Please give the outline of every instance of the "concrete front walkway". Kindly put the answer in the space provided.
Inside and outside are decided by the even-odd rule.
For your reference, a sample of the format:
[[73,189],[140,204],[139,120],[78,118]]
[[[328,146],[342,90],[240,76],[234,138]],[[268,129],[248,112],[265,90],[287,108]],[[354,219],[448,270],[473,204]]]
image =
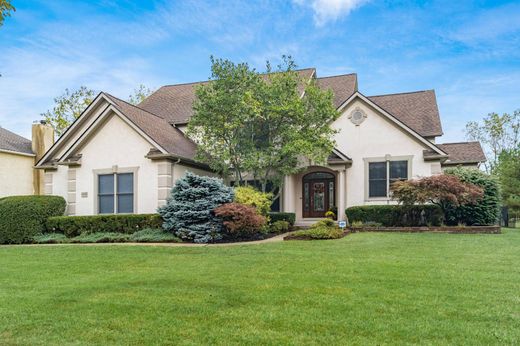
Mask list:
[[226,246],[249,245],[271,243],[279,242],[283,241],[284,237],[293,232],[287,232],[270,238],[261,240],[240,242],[226,243],[212,243],[208,244],[190,243],[142,243],[134,242],[112,243],[74,243],[52,244],[34,244],[4,245],[0,245],[0,247],[25,246],[73,246],[77,245],[86,246],[105,246],[109,245],[124,246],[151,246],[174,247],[219,247]]

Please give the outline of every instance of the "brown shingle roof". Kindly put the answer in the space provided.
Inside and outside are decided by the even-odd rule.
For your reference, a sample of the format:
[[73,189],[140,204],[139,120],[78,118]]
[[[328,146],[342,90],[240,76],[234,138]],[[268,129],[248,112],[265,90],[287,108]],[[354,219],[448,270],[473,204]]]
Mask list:
[[31,141],[12,132],[0,127],[0,150],[4,150],[22,153],[27,154],[33,154]]
[[162,117],[151,113],[136,106],[130,104],[109,94],[104,93],[113,103],[117,109],[127,117],[146,134],[170,154],[193,160],[196,152],[196,144],[185,136],[181,131],[170,124]]
[[[192,105],[196,98],[195,91],[198,85],[206,84],[209,82],[196,82],[192,83],[163,86],[143,101],[136,107],[124,101],[107,94],[117,107],[139,127],[165,149],[173,154],[192,159],[196,151],[196,144],[190,140],[179,130],[169,124],[184,124],[188,122],[193,113]],[[443,135],[434,90],[397,94],[382,95],[367,97],[372,101],[421,135],[427,137]],[[317,78],[316,81],[319,87],[332,90],[334,94],[334,103],[337,108],[357,91],[357,74],[347,74],[345,75]],[[297,71],[303,81],[306,81],[316,75],[314,67]],[[303,93],[304,83],[299,88]]]
[[321,88],[327,90],[331,90],[334,94],[334,104],[336,108],[337,108],[353,94],[357,91],[357,74],[353,73],[353,74],[325,77],[317,78],[317,85]]
[[[182,124],[187,123],[193,114],[192,105],[196,98],[195,91],[197,86],[209,83],[207,81],[203,82],[198,82],[183,84],[163,86],[151,95],[141,102],[138,106],[145,110],[162,117],[172,124]],[[314,67],[297,71],[302,80],[307,81],[316,73]],[[305,86],[301,85],[298,91],[303,92]]]
[[437,146],[447,153],[450,157],[442,164],[447,165],[453,164],[474,163],[480,163],[486,161],[486,157],[479,142],[461,142],[457,143],[453,143],[437,144]]
[[435,92],[432,90],[421,91],[405,93],[371,96],[368,97],[369,99],[404,123],[422,136],[426,137],[439,136],[443,134],[441,123],[436,100]]

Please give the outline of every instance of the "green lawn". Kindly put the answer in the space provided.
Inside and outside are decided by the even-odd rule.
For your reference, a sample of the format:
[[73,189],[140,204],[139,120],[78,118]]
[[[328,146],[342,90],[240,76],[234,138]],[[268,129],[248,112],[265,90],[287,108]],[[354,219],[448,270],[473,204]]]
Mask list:
[[505,230],[503,235],[409,234],[358,233],[339,240],[288,242],[245,246],[184,248],[139,246],[13,246],[0,248],[0,344],[297,344],[514,344],[520,340],[520,230]]

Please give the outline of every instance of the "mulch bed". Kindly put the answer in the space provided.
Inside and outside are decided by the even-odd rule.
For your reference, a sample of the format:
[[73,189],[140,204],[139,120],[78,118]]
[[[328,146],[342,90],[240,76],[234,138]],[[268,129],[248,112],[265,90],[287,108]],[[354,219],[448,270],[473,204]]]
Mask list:
[[437,226],[439,227],[433,226],[435,227],[352,227],[350,228],[352,232],[393,232],[416,233],[426,232],[443,233],[475,234],[501,234],[501,230],[500,226]]

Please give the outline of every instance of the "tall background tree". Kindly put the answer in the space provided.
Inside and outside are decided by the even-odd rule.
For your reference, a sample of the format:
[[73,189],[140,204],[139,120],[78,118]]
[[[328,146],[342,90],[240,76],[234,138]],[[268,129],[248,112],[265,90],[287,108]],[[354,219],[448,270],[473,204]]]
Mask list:
[[283,183],[283,175],[296,173],[301,169],[299,163],[303,158],[318,163],[324,163],[335,145],[332,138],[335,131],[328,125],[339,116],[332,102],[333,96],[331,92],[319,89],[314,81],[302,80],[296,70],[296,66],[292,58],[283,56],[281,64],[274,70],[268,62],[264,75],[244,63],[236,64],[228,60],[210,58],[212,65],[210,82],[199,87],[196,92],[197,98],[193,105],[194,113],[188,128],[188,134],[198,142],[197,158],[206,163],[225,177],[233,176],[237,185],[245,185],[249,179],[259,181],[263,191],[278,194]]
[[487,153],[488,162],[486,165],[486,170],[497,177],[501,187],[502,204],[510,207],[514,209],[520,210],[520,109],[515,111],[511,114],[507,113],[500,115],[496,113],[490,113],[480,122],[470,121],[466,126],[466,134],[469,140],[479,140],[483,145]]
[[520,210],[520,148],[510,150],[506,150],[501,153],[496,170],[495,170],[502,188],[502,195],[504,204],[516,210]]
[[520,109],[513,112],[513,114],[505,113],[501,115],[494,113],[489,113],[481,122],[471,121],[466,124],[466,137],[470,140],[480,141],[483,145],[486,151],[488,161],[485,166],[488,173],[492,173],[498,164],[499,158],[502,152],[512,150],[518,148],[520,141]]
[[136,105],[140,103],[154,92],[155,91],[151,89],[142,84],[140,84],[128,98],[128,102],[134,105]]
[[[42,118],[55,129],[57,136],[61,136],[74,120],[78,118],[84,110],[88,107],[95,97],[97,92],[85,86],[81,86],[80,88],[73,90],[65,89],[64,93],[54,99],[54,105],[53,109],[41,114]],[[134,89],[134,93],[128,97],[128,102],[134,104],[134,105],[139,103],[151,94],[154,91],[141,84],[138,88]]]
[[15,7],[12,5],[12,1],[10,0],[0,0],[0,27],[2,26],[6,18],[11,16],[11,13],[16,11]]
[[[2,27],[6,17],[10,17],[11,16],[11,12],[15,12],[16,10],[14,6],[12,4],[10,0],[0,0],[0,27]],[[0,77],[2,76],[0,72]]]
[[44,113],[41,114],[44,120],[53,127],[58,137],[61,136],[74,120],[78,118],[85,108],[87,108],[93,100],[95,96],[95,91],[82,85],[79,89],[71,91],[69,89],[65,89],[65,93],[53,99],[55,104],[52,110],[48,110]]

